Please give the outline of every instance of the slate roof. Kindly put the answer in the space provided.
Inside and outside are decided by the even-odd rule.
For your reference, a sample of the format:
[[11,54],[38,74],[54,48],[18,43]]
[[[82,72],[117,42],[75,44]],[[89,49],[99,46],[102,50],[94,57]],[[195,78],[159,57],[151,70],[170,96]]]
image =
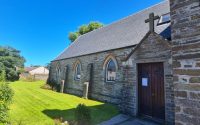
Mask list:
[[[149,14],[153,12],[156,16],[157,15],[161,16],[162,15],[170,12],[169,1],[165,1],[153,6],[134,14],[115,22],[111,24],[98,29],[81,36],[67,48],[54,60],[53,61],[69,58],[85,55],[104,51],[121,48],[131,46],[138,44],[149,30],[149,24],[144,22],[145,20],[149,18]],[[169,23],[158,26],[155,26],[155,32],[159,34],[163,35],[163,37],[168,38],[171,36],[170,29],[170,23]],[[155,21],[155,25],[156,25],[158,21],[159,20]]]

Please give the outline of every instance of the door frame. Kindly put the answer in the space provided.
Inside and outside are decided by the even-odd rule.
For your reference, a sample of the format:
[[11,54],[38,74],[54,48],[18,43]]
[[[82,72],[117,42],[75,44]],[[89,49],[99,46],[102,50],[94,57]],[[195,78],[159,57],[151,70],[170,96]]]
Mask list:
[[[136,81],[137,85],[136,83],[136,94],[137,100],[136,98],[137,102],[137,107],[136,105],[137,109],[137,116],[140,117],[149,119],[160,123],[164,123],[166,119],[166,97],[165,93],[166,95],[165,90],[165,70],[164,66],[165,68],[164,64],[165,66],[165,61],[156,61],[148,62],[144,61],[146,62],[137,62],[136,65],[136,72],[137,70],[136,76],[137,80]],[[165,109],[164,113],[165,115],[164,119],[158,119],[153,117],[147,116],[141,116],[140,111],[139,102],[140,104],[139,97],[139,70],[138,72],[139,68],[138,69],[140,63],[141,64],[151,64],[154,63],[162,63],[163,71],[163,76],[164,80],[163,78],[164,89],[163,87],[164,91],[164,103]]]

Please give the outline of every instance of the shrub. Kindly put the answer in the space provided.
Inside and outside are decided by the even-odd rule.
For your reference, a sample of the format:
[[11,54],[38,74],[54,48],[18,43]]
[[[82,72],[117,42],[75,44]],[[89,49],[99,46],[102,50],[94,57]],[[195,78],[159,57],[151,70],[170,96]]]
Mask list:
[[5,83],[1,82],[0,85],[0,122],[5,123],[7,122],[8,114],[8,109],[9,111],[8,107],[12,101],[13,94],[14,94],[12,89],[11,89],[7,83]]
[[40,87],[43,89],[51,90],[52,89],[50,85],[46,84],[44,84],[44,85]]
[[55,80],[48,78],[46,84],[50,85],[52,89],[53,90],[57,90],[55,91],[60,92],[61,87],[59,83],[58,85],[57,82]]
[[59,84],[55,84],[55,88],[57,92],[60,92],[61,88],[61,85]]
[[53,80],[51,80],[48,76],[47,82],[46,80],[46,84],[47,84],[52,87],[52,91],[54,87],[54,83],[55,84]]
[[78,124],[79,125],[90,125],[91,119],[90,111],[88,107],[83,104],[79,104],[76,108],[75,113],[75,118]]

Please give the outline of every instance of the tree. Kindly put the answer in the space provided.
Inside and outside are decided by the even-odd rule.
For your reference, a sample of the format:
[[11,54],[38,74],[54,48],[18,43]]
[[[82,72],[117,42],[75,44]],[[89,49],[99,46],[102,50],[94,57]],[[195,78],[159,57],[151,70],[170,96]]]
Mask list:
[[6,80],[10,81],[14,81],[19,79],[20,70],[16,70],[22,68],[24,67],[25,60],[24,57],[23,58],[20,54],[20,51],[15,49],[16,48],[8,47],[4,47],[0,46],[0,74],[4,69],[6,76]]
[[0,82],[4,82],[6,79],[5,67],[4,67],[3,63],[0,62]]
[[0,82],[5,82],[6,78],[6,74],[5,70],[2,70],[0,73]]
[[79,27],[79,30],[77,34],[83,35],[84,34],[89,32],[89,27],[88,26],[90,25],[83,25]]
[[103,27],[103,24],[101,23],[95,22],[91,22],[88,26],[89,32],[99,28]]
[[69,36],[70,41],[73,42],[80,36],[87,33],[99,28],[103,27],[103,24],[99,22],[91,22],[87,25],[83,25],[79,27],[78,31],[74,32],[70,32],[68,38]]
[[73,42],[78,38],[79,34],[76,32],[70,32],[69,34],[69,38],[71,42]]

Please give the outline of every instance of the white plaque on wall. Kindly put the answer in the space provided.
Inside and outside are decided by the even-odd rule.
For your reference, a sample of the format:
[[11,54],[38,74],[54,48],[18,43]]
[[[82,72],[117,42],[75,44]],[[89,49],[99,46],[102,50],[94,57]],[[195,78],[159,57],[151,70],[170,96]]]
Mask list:
[[148,78],[142,78],[142,86],[148,86]]

